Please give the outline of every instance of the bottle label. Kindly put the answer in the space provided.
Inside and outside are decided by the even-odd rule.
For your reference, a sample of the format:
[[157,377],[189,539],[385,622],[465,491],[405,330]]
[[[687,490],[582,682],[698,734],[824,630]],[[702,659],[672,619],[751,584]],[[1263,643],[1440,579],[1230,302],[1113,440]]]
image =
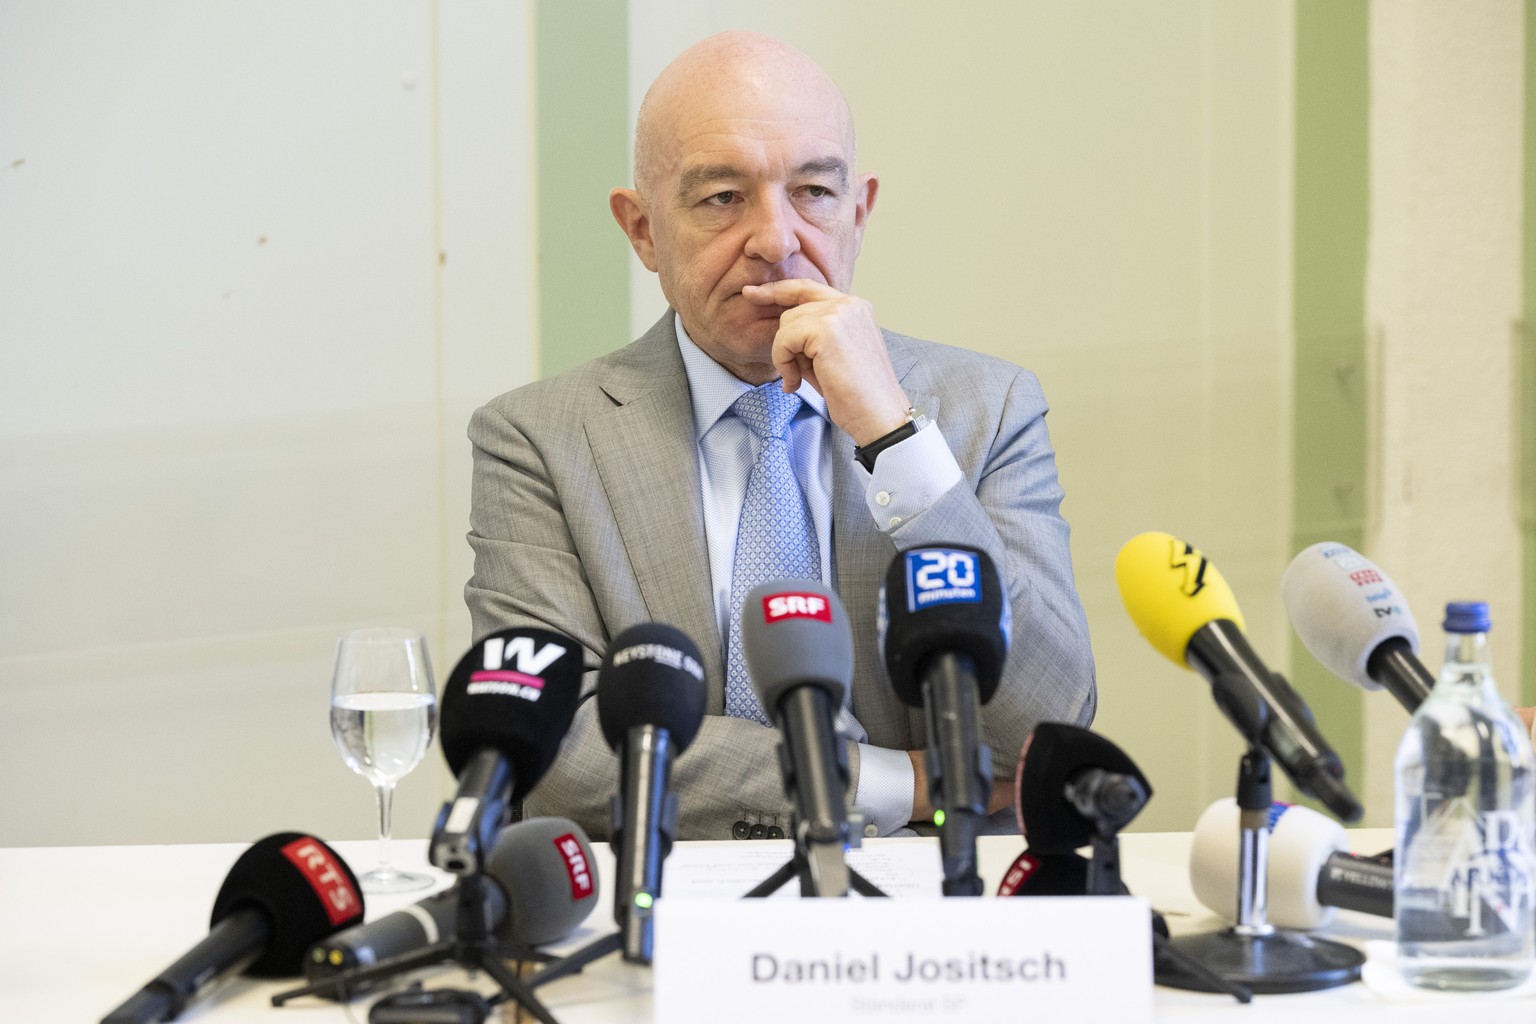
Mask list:
[[1470,938],[1498,934],[1519,934],[1530,920],[1533,910],[1533,852],[1530,838],[1521,827],[1518,811],[1489,811],[1479,816],[1464,798],[1442,803],[1409,841],[1409,853],[1404,868],[1410,881],[1400,897],[1403,911],[1434,911],[1454,921],[1460,934]]

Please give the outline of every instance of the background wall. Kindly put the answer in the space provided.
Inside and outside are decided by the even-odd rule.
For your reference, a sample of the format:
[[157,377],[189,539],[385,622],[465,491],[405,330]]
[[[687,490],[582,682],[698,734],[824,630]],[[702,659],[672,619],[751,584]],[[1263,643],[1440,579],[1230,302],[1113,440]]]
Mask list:
[[[1360,252],[1322,273],[1370,292],[1391,367],[1415,367],[1412,389],[1374,360],[1352,372],[1360,423],[1331,442],[1359,455],[1356,501],[1383,485],[1365,544],[1411,593],[1436,663],[1437,605],[1450,590],[1495,598],[1498,621],[1519,622],[1521,541],[1506,528],[1515,499],[1509,438],[1523,414],[1507,397],[1510,319],[1519,309],[1524,38],[1530,0],[1447,4],[1101,0],[949,5],[649,0],[572,4],[392,2],[115,4],[0,0],[0,692],[8,708],[0,726],[0,844],[245,840],[284,826],[355,838],[373,827],[367,785],[343,768],[324,721],[334,636],[350,624],[414,624],[428,631],[441,681],[469,639],[460,592],[467,575],[468,412],[490,395],[611,348],[662,312],[661,294],[604,214],[607,185],[623,183],[626,124],[653,75],[688,43],[727,26],[764,29],[803,47],[845,87],[859,124],[860,164],[883,178],[856,284],[890,327],[1000,355],[1036,370],[1045,385],[1101,685],[1098,729],[1131,752],[1158,790],[1137,829],[1186,829],[1207,802],[1230,791],[1239,744],[1196,677],[1165,662],[1135,633],[1113,587],[1113,554],[1136,532],[1168,529],[1205,548],[1234,586],[1256,647],[1278,670],[1294,668],[1278,581],[1318,500],[1297,478],[1296,427],[1330,402],[1298,367],[1297,282],[1318,266],[1298,238],[1318,206],[1316,110],[1297,97],[1330,96],[1326,74],[1357,75],[1355,140],[1370,131],[1358,224],[1320,215]],[[1396,709],[1346,695],[1327,719],[1376,824],[1387,821]],[[1434,437],[1456,437],[1474,405],[1485,462],[1430,520],[1390,489]],[[398,834],[425,836],[446,781],[435,756],[401,787]],[[1354,47],[1315,62],[1309,18],[1329,8],[1356,19]],[[1469,364],[1506,378],[1441,402],[1434,380]],[[1514,628],[1497,637],[1506,684],[1515,692],[1522,639]],[[1440,265],[1476,276],[1465,290],[1423,258],[1454,238]],[[1467,558],[1425,557],[1451,535]],[[1428,154],[1460,152],[1467,163],[1425,166]]]
[[[347,626],[391,623],[425,629],[440,681],[466,645],[468,413],[489,395],[532,377],[534,344],[529,23],[522,3],[329,2],[116,4],[70,1],[0,3],[0,540],[1,844],[240,841],[280,828],[309,828],[326,837],[367,836],[374,820],[369,785],[346,770],[329,734],[327,689],[336,636]],[[437,754],[401,787],[397,817],[403,834],[425,835],[441,795]]]

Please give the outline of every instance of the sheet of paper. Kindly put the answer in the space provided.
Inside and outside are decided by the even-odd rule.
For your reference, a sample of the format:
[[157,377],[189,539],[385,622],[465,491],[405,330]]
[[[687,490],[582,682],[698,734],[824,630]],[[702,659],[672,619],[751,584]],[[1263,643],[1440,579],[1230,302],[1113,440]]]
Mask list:
[[[663,892],[664,898],[698,900],[739,898],[789,862],[794,848],[789,840],[759,840],[718,843],[680,844],[674,847],[663,866]],[[847,865],[892,898],[935,897],[941,896],[942,868],[937,840],[918,841],[910,840],[870,843],[847,852]],[[776,891],[773,898],[799,898],[799,881],[792,878]]]

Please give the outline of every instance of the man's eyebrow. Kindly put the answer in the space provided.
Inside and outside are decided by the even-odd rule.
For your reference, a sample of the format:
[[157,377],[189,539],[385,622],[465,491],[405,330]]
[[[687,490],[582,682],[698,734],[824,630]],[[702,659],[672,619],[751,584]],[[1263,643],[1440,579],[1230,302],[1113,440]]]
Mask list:
[[[717,182],[726,183],[742,180],[747,175],[741,168],[728,164],[717,164],[692,168],[682,173],[678,182],[677,193],[679,199],[687,201],[698,188]],[[839,188],[846,187],[848,176],[848,164],[840,157],[828,157],[805,162],[795,168],[795,176],[800,177],[820,175],[830,175],[836,178]]]
[[735,166],[724,164],[718,164],[693,168],[686,171],[681,175],[677,190],[678,197],[685,200],[691,197],[694,191],[704,185],[718,181],[731,181],[738,180],[744,176],[744,172]]
[[797,176],[810,176],[822,174],[827,174],[835,176],[840,187],[846,186],[848,178],[848,165],[843,159],[836,157],[829,157],[803,163],[796,168]]

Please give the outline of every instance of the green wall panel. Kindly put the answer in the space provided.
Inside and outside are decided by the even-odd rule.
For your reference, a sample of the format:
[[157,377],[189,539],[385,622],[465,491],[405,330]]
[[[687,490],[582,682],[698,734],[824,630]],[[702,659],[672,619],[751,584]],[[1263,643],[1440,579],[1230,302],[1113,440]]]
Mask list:
[[607,197],[611,188],[628,184],[628,0],[550,1],[535,5],[538,284],[540,374],[550,377],[629,341],[628,245],[608,210]]
[[[1298,0],[1296,9],[1295,199],[1294,278],[1295,365],[1293,550],[1327,539],[1363,549],[1366,466],[1365,295],[1368,213],[1368,0]],[[1350,780],[1362,779],[1363,733],[1361,694],[1325,671],[1293,636],[1291,678],[1326,728],[1325,735],[1344,761]]]

